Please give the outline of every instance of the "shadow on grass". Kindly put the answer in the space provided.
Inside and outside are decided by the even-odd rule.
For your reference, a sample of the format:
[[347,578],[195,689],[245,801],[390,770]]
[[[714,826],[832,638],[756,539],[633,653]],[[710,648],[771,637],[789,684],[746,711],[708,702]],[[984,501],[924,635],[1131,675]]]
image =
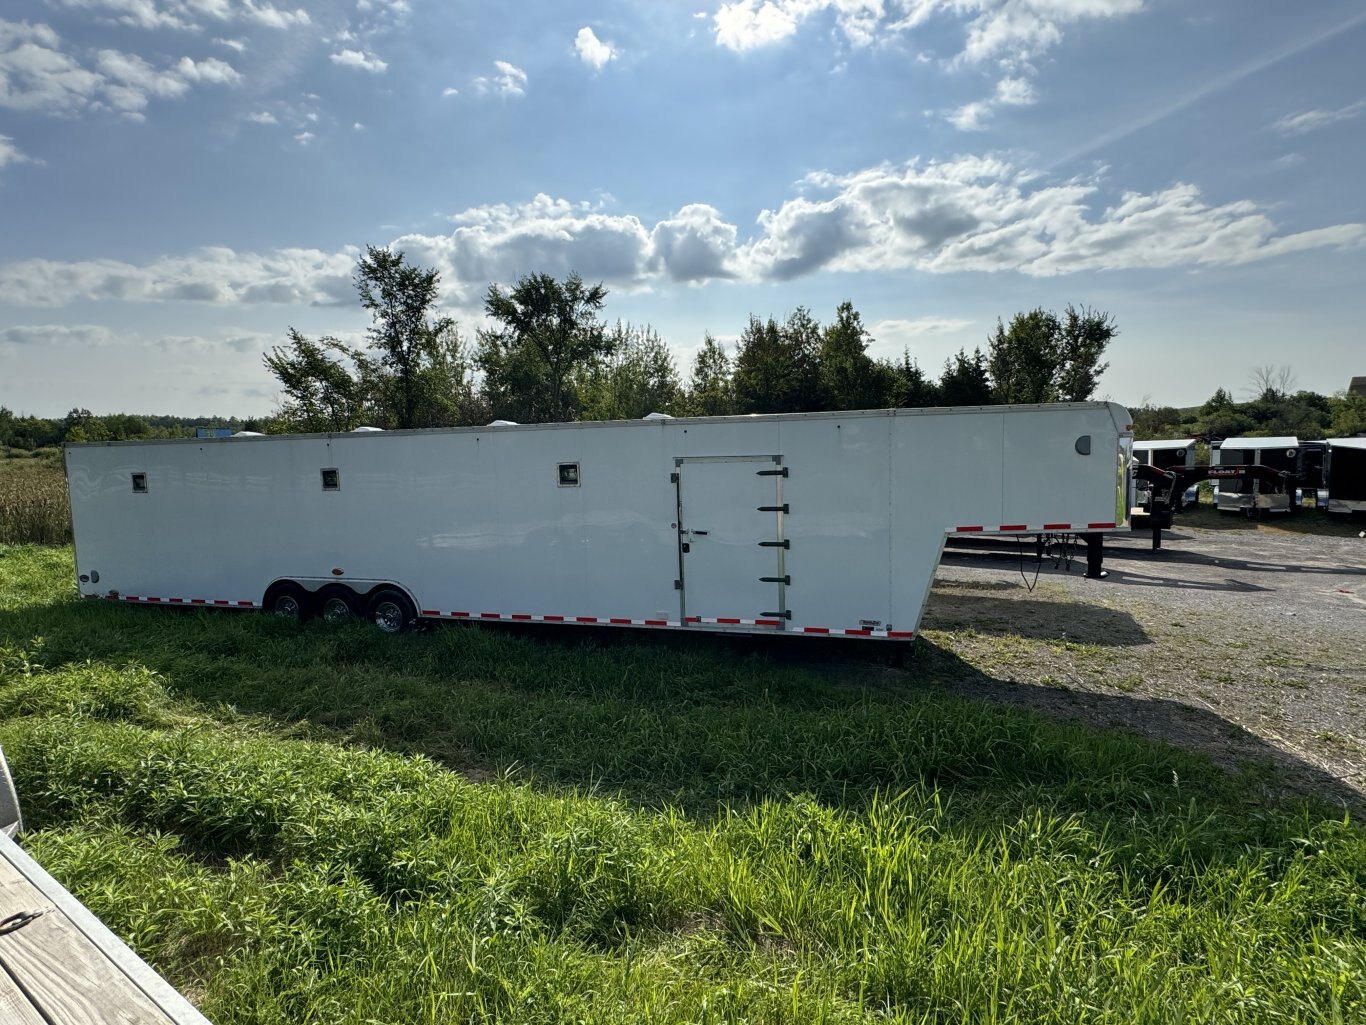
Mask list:
[[[861,808],[876,794],[932,784],[977,814],[1013,816],[1040,804],[1109,821],[1201,792],[1208,803],[1239,816],[1289,794],[1350,808],[1359,796],[1329,775],[1245,733],[1214,713],[1170,702],[1106,695],[1071,695],[986,677],[947,648],[919,639],[904,670],[869,663],[871,645],[804,638],[702,638],[455,624],[395,639],[362,624],[298,626],[257,614],[145,608],[72,601],[0,613],[0,644],[24,646],[43,636],[39,659],[47,667],[88,660],[115,666],[136,662],[156,671],[170,691],[220,715],[246,714],[276,724],[277,731],[424,755],[477,779],[508,770],[543,787],[599,790],[646,808],[672,804],[698,816],[803,792],[826,804]],[[1186,750],[1152,742],[1144,736],[1177,740]]]

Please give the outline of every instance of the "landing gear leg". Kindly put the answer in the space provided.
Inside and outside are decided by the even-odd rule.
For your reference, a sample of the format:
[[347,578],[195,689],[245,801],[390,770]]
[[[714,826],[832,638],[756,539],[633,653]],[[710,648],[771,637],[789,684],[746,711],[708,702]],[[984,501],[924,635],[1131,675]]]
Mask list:
[[1108,576],[1108,572],[1102,568],[1103,560],[1103,535],[1099,533],[1088,533],[1083,535],[1087,548],[1087,568],[1086,577],[1092,579],[1103,579]]

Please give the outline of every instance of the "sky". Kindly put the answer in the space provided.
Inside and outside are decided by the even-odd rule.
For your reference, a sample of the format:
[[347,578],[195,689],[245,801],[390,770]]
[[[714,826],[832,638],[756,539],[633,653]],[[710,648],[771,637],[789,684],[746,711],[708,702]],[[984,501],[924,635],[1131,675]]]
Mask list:
[[8,0],[0,10],[0,404],[22,415],[61,416],[68,410],[255,417],[274,410],[279,394],[260,357],[294,330],[362,343],[367,325],[352,278],[365,245],[391,246],[441,275],[443,309],[472,343],[489,285],[538,272],[606,285],[605,319],[652,326],[673,348],[684,376],[706,332],[732,345],[752,315],[782,319],[801,306],[827,324],[845,299],[863,316],[876,357],[911,355],[933,376],[953,352],[985,345],[998,320],[1038,307],[1091,306],[1119,324],[1097,396],[1131,404],[1198,405],[1220,387],[1246,399],[1257,367],[1290,367],[1297,387],[1332,394],[1366,371],[1366,208],[1361,175],[1366,157],[1366,8],[1357,0],[747,0],[566,3],[562,0]]

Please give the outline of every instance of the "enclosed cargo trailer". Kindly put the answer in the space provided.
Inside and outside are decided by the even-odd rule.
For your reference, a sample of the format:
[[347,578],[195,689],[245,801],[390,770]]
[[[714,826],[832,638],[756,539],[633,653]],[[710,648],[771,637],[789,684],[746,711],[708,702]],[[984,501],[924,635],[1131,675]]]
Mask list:
[[[1214,451],[1214,464],[1220,466],[1256,465],[1280,472],[1298,473],[1300,442],[1293,436],[1226,438]],[[1216,509],[1226,512],[1241,512],[1255,518],[1265,514],[1291,513],[1293,506],[1293,490],[1254,476],[1246,476],[1236,480],[1224,480],[1216,483],[1214,497]]]
[[1327,486],[1327,511],[1335,515],[1366,514],[1366,437],[1328,438],[1325,462],[1325,474]]
[[[1151,465],[1163,470],[1170,470],[1177,467],[1191,467],[1195,466],[1196,448],[1195,438],[1174,440],[1147,441],[1137,440],[1133,441],[1133,461],[1135,465]],[[1134,494],[1131,500],[1131,518],[1145,517],[1151,504],[1150,483],[1141,479],[1134,479]],[[1184,505],[1195,505],[1198,501],[1198,488],[1192,487],[1184,494]]]
[[269,609],[287,615],[365,616],[390,631],[417,619],[468,619],[910,639],[915,633],[947,535],[1093,533],[1127,529],[1127,484],[1132,438],[1128,411],[1113,402],[1046,405],[867,411],[229,438],[68,445],[66,452],[80,593],[88,597],[139,603]]

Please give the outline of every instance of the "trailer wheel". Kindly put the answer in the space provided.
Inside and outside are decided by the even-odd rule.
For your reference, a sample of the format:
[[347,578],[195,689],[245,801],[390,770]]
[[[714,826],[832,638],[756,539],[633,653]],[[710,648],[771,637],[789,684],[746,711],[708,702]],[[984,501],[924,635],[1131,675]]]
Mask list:
[[263,602],[263,608],[272,615],[298,623],[303,622],[311,616],[311,597],[305,589],[294,583],[287,582],[276,585],[269,590]]
[[373,595],[368,604],[366,618],[383,632],[390,634],[396,634],[406,631],[416,619],[416,611],[411,602],[402,592],[394,589],[383,589]]
[[323,588],[319,593],[319,614],[324,621],[333,624],[346,622],[357,618],[359,598],[351,589],[340,585]]

